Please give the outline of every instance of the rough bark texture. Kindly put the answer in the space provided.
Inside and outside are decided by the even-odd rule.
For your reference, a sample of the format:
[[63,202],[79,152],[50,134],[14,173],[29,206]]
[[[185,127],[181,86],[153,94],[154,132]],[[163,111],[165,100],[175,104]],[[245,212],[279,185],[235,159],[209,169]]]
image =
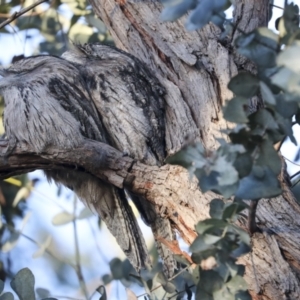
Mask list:
[[[211,149],[217,146],[215,138],[220,136],[219,129],[228,127],[221,114],[221,105],[232,96],[227,87],[228,80],[241,69],[256,71],[249,62],[232,51],[232,42],[241,33],[236,29],[231,39],[224,41],[219,40],[219,31],[215,26],[210,24],[198,32],[187,32],[183,25],[184,19],[171,23],[164,23],[159,20],[161,5],[158,1],[126,1],[90,0],[95,12],[106,24],[118,47],[136,56],[146,63],[158,76],[167,90],[167,130],[166,139],[168,155],[177,150],[188,140],[201,140],[206,149]],[[263,234],[255,234],[252,239],[253,245],[253,252],[242,260],[247,266],[246,279],[249,283],[251,292],[254,299],[300,299],[300,271],[299,234],[299,208],[289,190],[286,186],[284,196],[275,199],[263,200],[259,203],[257,219],[261,228],[265,229]],[[261,25],[266,25],[268,17],[268,1],[242,0],[236,2],[236,8],[234,14],[234,20],[240,30],[248,32]],[[195,219],[199,220],[207,217],[207,197],[198,193],[189,198],[182,198],[192,207],[196,205],[188,227]],[[197,208],[200,203],[205,203],[199,212]],[[185,235],[187,231],[181,232],[186,240]],[[186,229],[194,230],[192,226]]]
[[[37,169],[50,170],[59,170],[68,171],[75,170],[89,173],[119,188],[126,188],[136,194],[142,196],[155,205],[157,211],[164,217],[173,221],[175,228],[189,245],[196,236],[194,226],[200,218],[208,218],[208,205],[215,195],[208,193],[204,195],[199,191],[196,179],[191,180],[189,174],[183,167],[167,165],[161,167],[153,166],[149,166],[136,161],[106,144],[92,140],[86,139],[82,145],[71,151],[62,149],[58,150],[57,147],[49,148],[40,155],[36,155],[33,149],[26,145],[18,145],[8,158],[5,158],[5,154],[7,143],[2,141],[0,145],[0,178],[6,178],[10,176],[27,172]],[[84,158],[81,153],[85,153]]]
[[[186,32],[183,19],[173,23],[162,23],[159,19],[161,4],[157,1],[90,0],[95,12],[104,21],[111,33],[118,47],[134,55],[148,65],[157,76],[166,89],[166,150],[169,155],[180,149],[187,141],[200,140],[206,149],[213,149],[217,147],[216,137],[222,136],[220,130],[229,126],[222,117],[221,105],[233,95],[227,88],[227,82],[241,69],[255,71],[253,65],[233,51],[233,41],[240,33],[236,29],[230,39],[219,40],[220,30],[210,23],[200,31]],[[47,149],[40,157],[30,153],[29,149],[19,148],[6,160],[0,158],[0,173],[3,178],[19,172],[36,169],[71,168],[78,167],[120,188],[124,187],[152,202],[156,210],[162,217],[169,218],[174,224],[175,228],[186,242],[191,243],[195,237],[194,226],[198,221],[208,217],[209,201],[214,197],[213,193],[204,195],[198,190],[196,180],[190,181],[187,172],[180,167],[170,166],[151,166],[136,162],[111,147],[94,141],[86,140],[84,144],[72,152]],[[282,178],[282,185],[285,191],[282,197],[260,201],[257,212],[257,221],[263,233],[255,233],[252,238],[253,249],[251,253],[240,260],[246,265],[246,277],[253,299],[300,299],[300,263],[299,215],[300,211],[288,187]],[[239,28],[247,32],[260,25],[266,24],[269,1],[241,0],[236,3],[234,19]],[[241,226],[247,223],[241,220]]]

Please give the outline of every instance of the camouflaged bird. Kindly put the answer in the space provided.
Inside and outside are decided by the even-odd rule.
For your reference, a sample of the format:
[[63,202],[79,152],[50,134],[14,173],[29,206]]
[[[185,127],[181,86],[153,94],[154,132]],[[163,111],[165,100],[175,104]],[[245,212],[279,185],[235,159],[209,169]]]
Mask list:
[[[27,58],[14,63],[10,68],[0,71],[0,89],[5,101],[4,125],[11,148],[16,143],[25,143],[30,145],[36,153],[41,153],[49,147],[71,150],[81,145],[86,138],[107,143],[126,154],[149,165],[162,165],[165,156],[164,149],[164,90],[157,80],[138,59],[122,51],[103,45],[85,44],[67,52],[60,58],[52,56],[39,56]],[[74,170],[54,171],[45,171],[48,177],[73,189],[80,198],[95,210],[103,219],[132,264],[137,270],[150,266],[148,254],[142,234],[127,200],[125,190],[114,187],[87,173]],[[171,240],[174,236],[169,220],[159,217],[152,204],[138,196],[129,194],[140,211],[146,223],[151,226],[155,238],[160,237]],[[157,241],[158,251],[164,262],[164,270],[169,277],[174,273],[175,262],[170,250]]]

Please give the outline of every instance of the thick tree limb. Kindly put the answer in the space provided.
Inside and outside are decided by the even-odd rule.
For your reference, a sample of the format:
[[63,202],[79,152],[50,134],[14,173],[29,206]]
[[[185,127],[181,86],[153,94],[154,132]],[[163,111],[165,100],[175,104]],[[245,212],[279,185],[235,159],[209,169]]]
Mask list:
[[[196,236],[194,229],[194,225],[201,219],[208,217],[208,202],[213,198],[213,194],[202,195],[198,188],[197,179],[190,179],[188,172],[181,167],[177,166],[166,165],[162,167],[148,166],[125,156],[119,151],[106,144],[86,139],[84,144],[76,149],[72,150],[50,149],[40,155],[35,154],[31,149],[24,145],[18,145],[6,159],[5,154],[5,148],[6,142],[2,142],[0,149],[0,178],[6,178],[12,175],[40,169],[49,170],[70,168],[88,172],[99,178],[120,188],[126,188],[135,194],[143,196],[149,201],[153,203],[157,212],[162,216],[171,220],[175,227],[186,242],[190,244]],[[207,212],[203,215],[203,211]]]

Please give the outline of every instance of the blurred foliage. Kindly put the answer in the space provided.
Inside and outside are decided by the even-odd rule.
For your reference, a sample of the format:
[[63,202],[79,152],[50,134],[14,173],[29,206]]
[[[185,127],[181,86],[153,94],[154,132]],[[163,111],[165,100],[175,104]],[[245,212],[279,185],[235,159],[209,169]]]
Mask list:
[[[199,186],[203,192],[212,191],[227,199],[234,198],[233,203],[225,205],[220,198],[212,201],[210,214],[212,218],[201,222],[196,225],[198,236],[190,247],[193,261],[198,264],[213,256],[216,265],[206,271],[200,264],[196,295],[196,299],[251,299],[243,279],[244,269],[236,264],[236,257],[248,253],[250,240],[248,234],[232,224],[238,215],[245,207],[243,199],[258,201],[263,198],[270,198],[280,195],[282,191],[278,177],[281,172],[281,159],[274,146],[282,141],[287,137],[296,145],[296,140],[293,134],[292,126],[296,124],[300,125],[300,70],[298,61],[300,49],[299,8],[292,3],[287,4],[278,25],[279,33],[277,34],[267,28],[260,28],[248,33],[242,33],[235,41],[236,50],[255,64],[257,68],[257,74],[241,71],[229,81],[228,88],[234,93],[234,98],[227,102],[223,110],[224,119],[237,124],[234,128],[223,132],[228,134],[230,141],[219,139],[220,147],[214,151],[208,151],[199,143],[186,147],[168,159],[168,163],[181,165],[198,178]],[[175,20],[190,10],[186,25],[188,29],[199,29],[209,22],[213,22],[222,29],[226,21],[221,14],[231,1],[180,1],[164,0],[165,8],[162,14],[163,19]],[[249,113],[250,100],[256,96],[263,100],[264,107]],[[223,18],[221,22],[216,21],[215,16]],[[293,189],[297,193],[297,186]]]
[[[35,36],[30,33],[29,29],[38,29],[38,35],[44,38],[40,43],[38,49],[34,49],[33,53],[47,53],[60,56],[69,46],[70,42],[78,43],[95,42],[103,42],[109,44],[114,44],[107,31],[105,26],[101,20],[95,16],[90,7],[85,0],[53,0],[39,5],[27,13],[21,16],[0,30],[0,34],[7,34],[25,32],[26,39],[34,38]],[[33,0],[11,0],[0,5],[0,23],[4,21],[11,15],[13,11],[18,11],[36,2]]]

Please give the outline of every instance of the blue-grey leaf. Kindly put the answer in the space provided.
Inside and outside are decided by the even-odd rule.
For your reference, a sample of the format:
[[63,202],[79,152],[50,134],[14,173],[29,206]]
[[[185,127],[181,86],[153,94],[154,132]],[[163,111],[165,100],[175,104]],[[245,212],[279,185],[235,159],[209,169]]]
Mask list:
[[181,1],[178,5],[178,1],[173,1],[171,2],[176,2],[172,5],[169,5],[163,9],[163,10],[160,17],[163,21],[174,21],[176,20],[185,14],[194,4],[194,0],[183,0],[185,1]]
[[18,272],[12,280],[10,284],[12,288],[16,293],[20,299],[21,300],[36,300],[34,288],[35,280],[33,273],[27,268],[23,268]]

